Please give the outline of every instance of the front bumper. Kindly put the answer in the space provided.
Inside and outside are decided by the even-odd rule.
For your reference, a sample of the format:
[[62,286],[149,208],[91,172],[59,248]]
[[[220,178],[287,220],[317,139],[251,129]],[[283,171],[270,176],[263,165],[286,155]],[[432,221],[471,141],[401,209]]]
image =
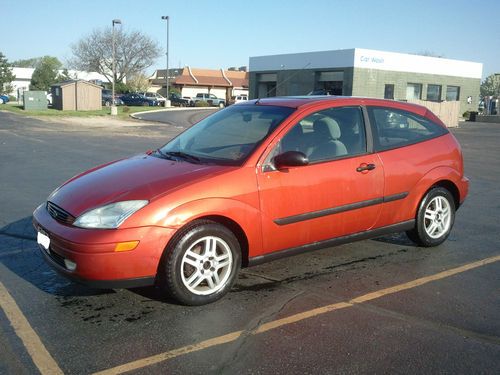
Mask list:
[[[44,258],[56,271],[69,278],[78,282],[92,287],[105,288],[127,288],[150,285],[154,284],[158,267],[163,251],[175,230],[169,228],[149,226],[145,227],[104,230],[84,229],[63,224],[52,218],[46,210],[45,205],[40,205],[33,214],[33,224],[36,230],[45,234],[51,239],[49,249],[39,246]],[[116,244],[129,241],[139,241],[137,247],[131,251],[115,252]],[[76,263],[76,269],[72,271],[66,267],[64,259]]]

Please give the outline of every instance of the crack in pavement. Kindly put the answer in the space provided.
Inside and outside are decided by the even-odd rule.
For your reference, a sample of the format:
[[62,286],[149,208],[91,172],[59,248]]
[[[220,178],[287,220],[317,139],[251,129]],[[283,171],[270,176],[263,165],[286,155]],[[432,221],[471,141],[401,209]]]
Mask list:
[[304,291],[298,291],[287,299],[279,304],[278,308],[273,308],[273,311],[266,310],[265,315],[258,318],[256,322],[252,324],[250,328],[246,328],[235,343],[235,348],[233,349],[233,353],[230,358],[223,363],[218,369],[217,372],[223,374],[231,365],[237,361],[245,345],[247,344],[248,338],[255,336],[255,332],[262,324],[273,320],[277,316],[293,301],[304,293]]

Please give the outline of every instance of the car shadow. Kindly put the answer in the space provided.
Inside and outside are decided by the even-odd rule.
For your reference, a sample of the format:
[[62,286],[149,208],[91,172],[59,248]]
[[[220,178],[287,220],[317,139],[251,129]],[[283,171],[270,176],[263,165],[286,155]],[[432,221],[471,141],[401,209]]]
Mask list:
[[396,233],[387,235],[385,236],[374,238],[373,241],[388,243],[390,244],[397,245],[412,247],[418,247],[413,241],[409,239],[405,232],[399,232],[401,233]]
[[105,294],[115,293],[115,290],[107,290],[90,288],[73,282],[60,275],[47,264],[43,258],[36,240],[36,232],[32,225],[32,217],[29,216],[0,228],[0,263],[16,275],[28,282],[43,292],[59,296],[91,296]]
[[[8,224],[0,229],[0,263],[2,264],[19,277],[28,282],[38,289],[46,293],[59,297],[86,297],[117,293],[112,289],[101,289],[89,287],[70,280],[59,274],[47,264],[40,252],[41,251],[36,241],[36,232],[32,224],[32,217],[30,216]],[[138,295],[152,300],[174,304],[179,304],[167,295],[159,288],[152,286],[148,287],[132,288],[128,290]]]
[[[0,262],[15,274],[43,292],[60,297],[86,297],[117,293],[112,289],[98,289],[79,284],[63,277],[50,267],[43,258],[36,240],[36,232],[32,225],[32,216],[8,224],[0,229]],[[148,287],[132,288],[127,290],[147,299],[176,305],[178,303],[161,289],[154,286]],[[372,240],[407,247],[417,247],[403,232],[384,236]],[[234,287],[235,291],[259,289],[270,285],[262,285],[262,280],[255,280],[248,285],[239,284]]]

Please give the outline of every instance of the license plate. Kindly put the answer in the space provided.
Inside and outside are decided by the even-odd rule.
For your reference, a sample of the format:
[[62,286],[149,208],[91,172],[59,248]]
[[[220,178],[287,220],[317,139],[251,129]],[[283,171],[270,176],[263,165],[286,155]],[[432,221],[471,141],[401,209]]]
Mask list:
[[38,232],[37,235],[37,243],[41,245],[44,249],[48,250],[50,245],[50,238],[46,235],[40,232]]

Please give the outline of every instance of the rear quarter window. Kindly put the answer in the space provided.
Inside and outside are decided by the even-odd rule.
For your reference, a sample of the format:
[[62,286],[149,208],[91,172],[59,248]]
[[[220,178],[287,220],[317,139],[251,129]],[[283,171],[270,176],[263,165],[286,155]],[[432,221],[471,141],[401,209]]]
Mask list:
[[448,130],[442,126],[424,117],[408,111],[384,107],[368,107],[368,112],[374,135],[374,146],[377,151],[381,151],[404,146],[432,139],[448,133]]

